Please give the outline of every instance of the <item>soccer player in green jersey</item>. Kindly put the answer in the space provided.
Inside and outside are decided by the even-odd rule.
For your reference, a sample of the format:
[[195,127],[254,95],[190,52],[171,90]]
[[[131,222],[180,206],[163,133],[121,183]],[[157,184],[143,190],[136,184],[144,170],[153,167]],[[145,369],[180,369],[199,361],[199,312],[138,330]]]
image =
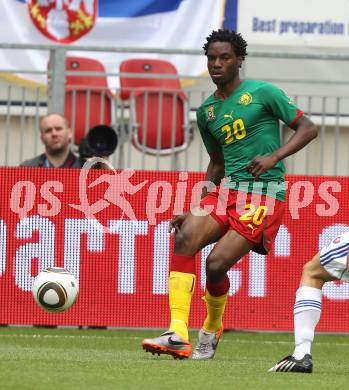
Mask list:
[[[222,320],[230,284],[227,274],[230,268],[251,250],[263,254],[268,253],[278,231],[284,211],[285,189],[283,185],[285,168],[282,160],[301,149],[317,136],[317,128],[279,88],[265,82],[239,79],[239,70],[246,55],[247,44],[240,34],[227,30],[218,30],[211,33],[203,47],[207,60],[208,71],[217,89],[197,110],[197,123],[210,159],[205,178],[217,186],[216,190],[208,193],[204,191],[199,210],[195,209],[182,216],[175,216],[170,223],[175,232],[175,245],[170,264],[170,272],[168,285],[171,322],[168,330],[157,338],[143,340],[142,345],[147,352],[169,354],[176,358],[186,358],[191,355],[192,347],[188,337],[188,320],[192,296],[195,285],[195,254],[208,244],[217,242],[206,261],[206,282],[205,297],[207,316],[199,333],[198,342],[192,354],[193,359],[213,359],[223,329]],[[295,131],[292,137],[281,147],[279,128],[280,120]],[[227,180],[228,196],[221,196],[220,183],[225,176]]]

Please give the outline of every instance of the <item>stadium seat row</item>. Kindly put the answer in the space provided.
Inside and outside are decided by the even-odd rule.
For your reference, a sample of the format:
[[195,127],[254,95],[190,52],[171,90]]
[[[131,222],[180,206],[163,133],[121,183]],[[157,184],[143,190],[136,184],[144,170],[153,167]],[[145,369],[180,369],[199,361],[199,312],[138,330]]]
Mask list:
[[[120,65],[120,99],[129,102],[129,128],[132,132],[132,141],[135,147],[146,153],[163,155],[177,152],[183,150],[188,146],[189,140],[188,97],[181,88],[177,70],[174,65],[167,61],[155,59],[131,59],[123,61]],[[80,139],[84,136],[88,129],[100,124],[112,125],[112,107],[114,96],[108,85],[105,69],[102,63],[94,59],[79,57],[66,57],[65,114],[75,132],[74,140],[77,145]],[[165,77],[170,74],[170,78]]]

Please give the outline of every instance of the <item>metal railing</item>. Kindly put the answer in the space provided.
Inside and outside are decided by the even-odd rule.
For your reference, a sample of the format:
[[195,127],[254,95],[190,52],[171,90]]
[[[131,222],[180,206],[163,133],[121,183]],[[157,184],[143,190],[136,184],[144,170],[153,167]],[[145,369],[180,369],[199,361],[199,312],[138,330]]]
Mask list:
[[[256,50],[250,52],[242,72],[243,77],[263,79],[271,81],[289,91],[291,96],[304,112],[312,117],[319,127],[319,137],[306,148],[286,160],[288,172],[294,174],[349,175],[349,158],[346,150],[349,143],[349,94],[344,89],[349,82],[345,75],[340,79],[324,79],[311,77],[311,64],[319,64],[324,61],[347,66],[349,55],[322,54],[313,54],[270,52]],[[84,52],[99,51],[118,53],[161,54],[165,59],[167,55],[203,55],[201,50],[150,49],[90,47],[77,46],[25,45],[0,44],[0,49],[13,50],[45,50],[50,52],[50,70],[34,71],[22,69],[15,72],[19,74],[40,74],[50,78],[49,94],[42,86],[21,86],[3,81],[0,85],[0,134],[1,146],[0,165],[17,165],[26,158],[30,158],[42,151],[38,129],[39,117],[49,111],[64,112],[65,85],[62,81],[68,75],[79,73],[65,71],[65,57],[71,50]],[[208,157],[197,130],[195,118],[195,110],[205,98],[211,94],[214,88],[207,76],[194,76],[179,74],[188,102],[185,114],[188,120],[185,136],[190,141],[184,150],[162,155],[160,153],[152,155],[134,146],[133,138],[131,102],[120,99],[119,87],[111,87],[112,98],[111,105],[111,123],[118,133],[121,141],[116,151],[111,157],[111,161],[116,168],[202,171],[206,169]],[[310,62],[308,72],[300,73],[290,71],[287,78],[275,71],[270,75],[270,64],[274,61],[286,63],[304,61]],[[102,97],[99,109],[102,118],[105,111],[103,93],[108,94],[108,89],[99,88]],[[77,110],[77,98],[78,88],[72,88],[72,107]],[[282,136],[285,141],[292,133],[289,129],[281,126]],[[91,109],[88,101],[93,90],[86,89],[87,110]],[[143,113],[144,117],[153,114],[149,106]],[[8,74],[14,71],[9,69],[0,69],[0,74]],[[107,73],[106,76],[121,77],[119,73]],[[261,59],[264,61],[265,70],[258,65]],[[160,118],[157,128],[161,139]],[[89,127],[88,119],[85,124],[87,131]],[[72,121],[73,131],[77,124]],[[166,76],[150,75],[157,78]],[[192,82],[186,87],[187,80]],[[90,118],[88,111],[85,118]],[[295,78],[288,77],[291,73]],[[123,73],[124,77],[131,75]],[[170,78],[177,77],[171,74]]]

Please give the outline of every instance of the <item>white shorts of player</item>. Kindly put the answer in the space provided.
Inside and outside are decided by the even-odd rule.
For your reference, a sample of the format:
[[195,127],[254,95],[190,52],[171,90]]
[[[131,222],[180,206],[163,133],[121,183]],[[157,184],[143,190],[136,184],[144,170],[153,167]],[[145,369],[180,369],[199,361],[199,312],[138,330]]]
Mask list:
[[347,257],[349,250],[349,237],[348,232],[334,239],[328,246],[321,249],[320,254],[320,262],[321,264],[329,274],[336,278],[349,283],[349,274],[348,270]]

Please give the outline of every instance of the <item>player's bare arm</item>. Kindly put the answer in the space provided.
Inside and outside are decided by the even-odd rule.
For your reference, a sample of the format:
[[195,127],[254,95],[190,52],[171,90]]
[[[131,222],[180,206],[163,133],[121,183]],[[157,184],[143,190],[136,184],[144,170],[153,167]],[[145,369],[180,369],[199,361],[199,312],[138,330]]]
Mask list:
[[[205,181],[211,182],[215,184],[217,186],[219,185],[224,176],[224,157],[222,151],[217,151],[209,153],[210,159],[206,173],[205,177]],[[207,190],[206,186],[203,190],[202,194],[202,198],[207,194]]]
[[[211,153],[210,154],[210,162],[209,162],[205,177],[205,181],[213,182],[215,185],[219,185],[224,176],[224,159],[222,151],[216,151]],[[183,214],[179,215],[174,215],[169,224],[169,233],[174,229],[174,233],[178,232],[188,213]],[[207,189],[208,188],[204,187],[201,197],[203,198],[207,193]]]
[[288,142],[274,152],[270,155],[266,156],[256,156],[247,166],[247,170],[257,179],[262,174],[274,166],[279,161],[295,153],[304,147],[312,140],[317,137],[318,131],[314,123],[310,119],[303,115],[303,116],[299,118],[295,125],[291,127],[295,132]]

